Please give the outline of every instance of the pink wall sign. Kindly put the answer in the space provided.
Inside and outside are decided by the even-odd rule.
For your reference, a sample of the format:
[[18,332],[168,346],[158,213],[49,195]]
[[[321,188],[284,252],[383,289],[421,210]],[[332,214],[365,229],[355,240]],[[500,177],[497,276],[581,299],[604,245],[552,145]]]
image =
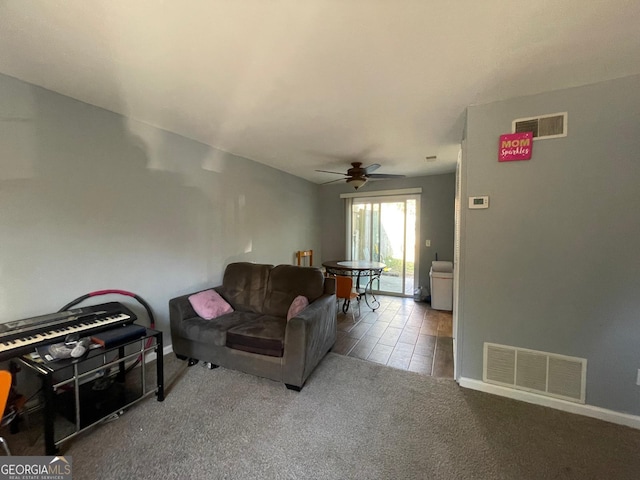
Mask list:
[[532,154],[533,136],[533,132],[524,132],[520,133],[506,134],[500,136],[498,158],[499,162],[526,160],[531,159]]

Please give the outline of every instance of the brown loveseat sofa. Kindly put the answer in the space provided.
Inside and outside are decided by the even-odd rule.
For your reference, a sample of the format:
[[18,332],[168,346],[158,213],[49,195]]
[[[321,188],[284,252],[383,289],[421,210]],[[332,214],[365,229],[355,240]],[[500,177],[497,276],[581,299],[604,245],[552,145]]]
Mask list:
[[[283,382],[289,389],[300,390],[311,373],[335,342],[337,333],[336,312],[335,279],[325,278],[318,268],[283,265],[275,266],[242,262],[229,264],[225,270],[223,284],[214,289],[232,306],[234,311],[211,320],[200,318],[193,309],[187,294],[169,301],[171,331],[173,350],[180,358],[189,358],[209,362],[213,365],[233,369]],[[287,314],[292,301],[301,294],[309,300],[309,306],[287,322]]]

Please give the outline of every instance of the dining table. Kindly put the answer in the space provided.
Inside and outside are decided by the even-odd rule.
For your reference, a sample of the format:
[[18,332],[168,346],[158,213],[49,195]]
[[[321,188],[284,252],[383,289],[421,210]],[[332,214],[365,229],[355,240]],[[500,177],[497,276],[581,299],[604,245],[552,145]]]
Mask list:
[[[334,260],[321,263],[329,275],[339,275],[355,277],[355,288],[358,295],[358,301],[363,298],[368,307],[375,311],[380,305],[373,292],[373,281],[379,278],[387,264],[381,262],[361,260]],[[361,278],[368,278],[368,281],[362,287]]]

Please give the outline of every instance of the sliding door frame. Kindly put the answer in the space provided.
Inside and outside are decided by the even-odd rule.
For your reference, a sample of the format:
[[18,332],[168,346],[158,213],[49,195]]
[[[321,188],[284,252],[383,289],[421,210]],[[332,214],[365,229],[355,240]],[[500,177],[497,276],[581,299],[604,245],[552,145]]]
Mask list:
[[[396,196],[395,200],[405,202],[403,223],[404,227],[403,232],[403,253],[402,292],[394,292],[375,290],[378,293],[389,295],[408,297],[412,296],[412,292],[406,293],[406,269],[407,247],[407,223],[408,209],[406,208],[407,200],[411,198],[415,199],[415,231],[414,236],[415,240],[414,245],[414,288],[419,282],[419,256],[420,250],[419,246],[420,218],[420,209],[422,188],[411,188],[409,189],[387,190],[360,192],[348,194],[341,194],[341,198],[345,198],[345,251],[347,254],[347,260],[353,260],[352,245],[352,231],[353,227],[352,216],[354,200],[366,199],[367,197],[371,198],[372,203],[377,203],[381,205],[386,202],[393,202]],[[381,231],[382,213],[382,209],[380,206],[378,220],[380,233]],[[373,243],[373,228],[371,228],[369,233],[370,237],[369,240]]]

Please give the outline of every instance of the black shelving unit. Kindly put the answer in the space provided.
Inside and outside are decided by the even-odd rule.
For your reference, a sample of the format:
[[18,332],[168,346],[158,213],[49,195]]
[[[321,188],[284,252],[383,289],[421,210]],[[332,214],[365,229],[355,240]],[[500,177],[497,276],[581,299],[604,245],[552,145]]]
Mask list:
[[[92,348],[84,357],[77,359],[66,359],[49,362],[27,355],[18,358],[22,363],[41,378],[44,396],[44,431],[46,455],[55,455],[62,443],[149,396],[155,394],[158,401],[164,401],[163,374],[163,347],[162,332],[147,328],[144,337],[123,341],[108,348]],[[152,388],[148,388],[146,376],[147,366],[145,361],[147,354],[156,353],[156,383]],[[131,374],[137,371],[140,375],[133,379]],[[56,429],[63,434],[56,439]]]

